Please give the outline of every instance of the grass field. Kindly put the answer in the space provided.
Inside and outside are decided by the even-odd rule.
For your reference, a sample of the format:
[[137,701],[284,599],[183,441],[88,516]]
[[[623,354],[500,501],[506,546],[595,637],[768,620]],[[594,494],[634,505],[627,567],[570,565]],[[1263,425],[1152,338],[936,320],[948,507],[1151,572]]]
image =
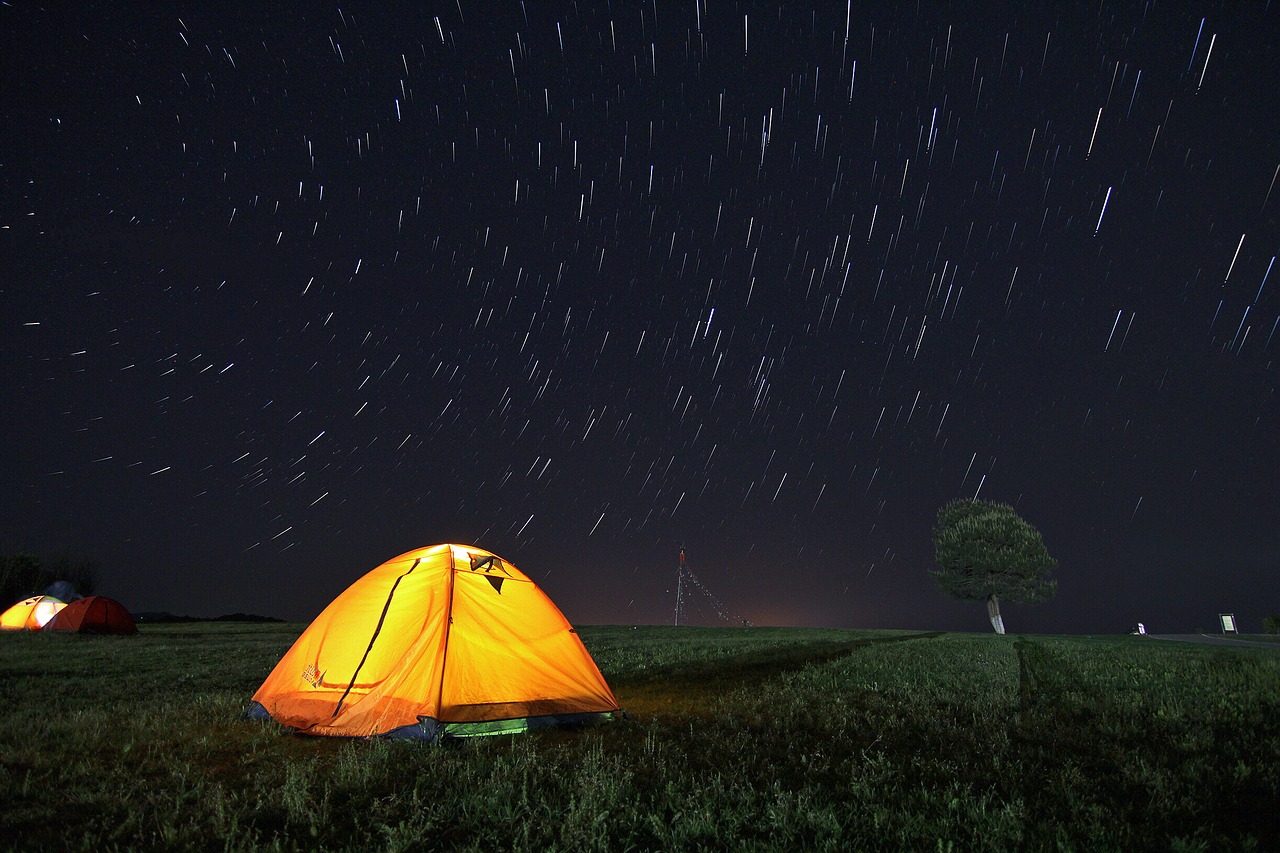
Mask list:
[[1057,637],[757,628],[583,627],[580,632],[629,716],[594,729],[473,740],[440,748],[400,742],[307,738],[239,718],[248,698],[304,626],[236,623],[145,626],[136,639],[17,633],[0,637],[0,847],[20,850],[221,849],[734,850],[1280,850],[1280,649],[1205,647],[1141,637]]

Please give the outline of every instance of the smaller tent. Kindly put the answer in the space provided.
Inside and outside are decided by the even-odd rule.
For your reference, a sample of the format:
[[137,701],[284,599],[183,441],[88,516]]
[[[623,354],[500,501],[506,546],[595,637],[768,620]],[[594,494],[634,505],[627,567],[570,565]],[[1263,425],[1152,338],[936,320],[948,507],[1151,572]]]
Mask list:
[[138,633],[135,621],[130,612],[119,602],[103,596],[89,596],[73,602],[60,609],[57,613],[44,627],[44,631],[65,631],[92,634],[108,634],[133,635]]
[[60,600],[52,596],[43,595],[27,598],[15,604],[0,614],[0,630],[40,630],[66,605]]
[[69,581],[64,579],[56,581],[45,588],[42,594],[48,596],[52,596],[65,603],[70,603],[84,597],[76,590],[74,585]]

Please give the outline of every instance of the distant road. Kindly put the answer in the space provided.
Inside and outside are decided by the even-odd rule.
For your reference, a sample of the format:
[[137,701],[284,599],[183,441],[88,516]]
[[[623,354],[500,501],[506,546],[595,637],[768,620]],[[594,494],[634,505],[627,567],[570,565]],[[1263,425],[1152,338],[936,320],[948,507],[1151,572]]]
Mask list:
[[1213,645],[1224,645],[1250,647],[1280,649],[1280,643],[1248,640],[1235,638],[1222,635],[1198,634],[1170,634],[1160,635],[1151,634],[1147,635],[1156,639],[1190,642]]

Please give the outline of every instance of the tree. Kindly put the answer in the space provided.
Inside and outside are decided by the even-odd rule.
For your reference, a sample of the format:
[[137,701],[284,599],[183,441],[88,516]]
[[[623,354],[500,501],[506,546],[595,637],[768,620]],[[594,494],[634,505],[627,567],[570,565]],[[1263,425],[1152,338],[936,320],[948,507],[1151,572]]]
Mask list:
[[19,599],[42,593],[53,584],[63,581],[79,595],[89,595],[95,591],[99,574],[99,565],[93,560],[72,558],[68,552],[50,561],[28,552],[16,552],[8,554],[0,554],[0,609]]
[[69,551],[66,551],[45,563],[45,575],[51,579],[49,583],[65,581],[80,595],[92,595],[96,590],[101,571],[97,561],[80,557],[72,557]]
[[17,600],[35,593],[44,578],[42,561],[35,555],[24,552],[0,555],[0,607],[7,607]]
[[1058,562],[1050,557],[1039,532],[1007,504],[974,500],[952,500],[939,510],[933,533],[938,567],[931,571],[941,591],[957,599],[973,601],[986,600],[990,619],[996,633],[1005,633],[999,606],[1000,598],[1029,604],[1044,601],[1056,594],[1057,582],[1048,578]]

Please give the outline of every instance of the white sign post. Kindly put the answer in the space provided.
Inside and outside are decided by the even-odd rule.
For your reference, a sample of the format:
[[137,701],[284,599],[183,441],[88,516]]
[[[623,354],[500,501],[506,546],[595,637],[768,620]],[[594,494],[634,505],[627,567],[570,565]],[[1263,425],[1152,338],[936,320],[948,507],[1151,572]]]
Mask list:
[[1232,633],[1238,633],[1234,616],[1233,614],[1219,614],[1223,634]]

